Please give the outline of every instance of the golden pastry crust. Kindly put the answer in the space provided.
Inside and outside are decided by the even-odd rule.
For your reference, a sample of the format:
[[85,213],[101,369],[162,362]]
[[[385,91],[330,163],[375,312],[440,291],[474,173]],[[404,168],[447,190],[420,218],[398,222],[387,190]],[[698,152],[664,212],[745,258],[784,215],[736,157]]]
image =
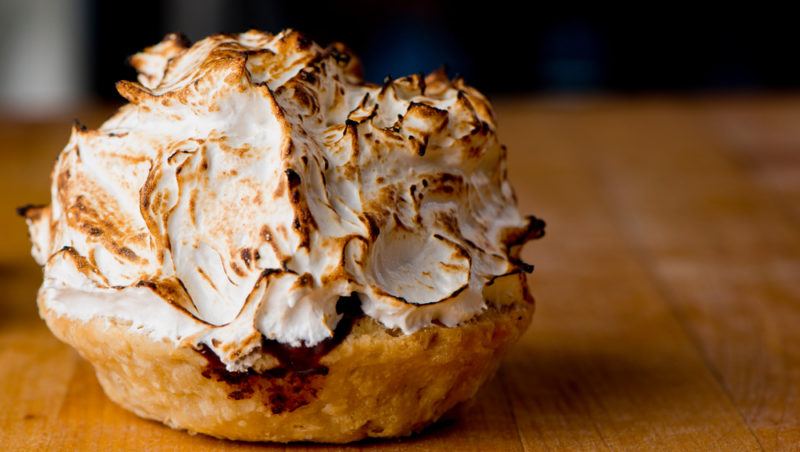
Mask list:
[[432,326],[408,335],[385,329],[369,317],[360,317],[343,341],[319,360],[320,368],[297,372],[280,368],[257,372],[233,374],[224,371],[212,355],[165,341],[155,341],[142,332],[114,319],[94,318],[87,322],[56,315],[40,302],[40,313],[57,337],[72,346],[94,366],[99,382],[111,400],[142,417],[160,421],[171,427],[235,440],[287,442],[293,441],[348,442],[370,437],[387,437],[409,435],[434,422],[457,405],[472,398],[482,384],[494,374],[506,349],[519,338],[530,322],[534,307],[523,273],[499,277],[483,291],[489,308],[479,316],[457,327]]

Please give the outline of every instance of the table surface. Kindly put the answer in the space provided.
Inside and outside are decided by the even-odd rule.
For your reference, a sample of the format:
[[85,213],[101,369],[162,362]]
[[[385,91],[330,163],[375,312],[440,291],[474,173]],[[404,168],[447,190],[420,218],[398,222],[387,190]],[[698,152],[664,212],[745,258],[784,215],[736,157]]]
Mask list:
[[[548,220],[547,236],[525,248],[526,260],[537,266],[530,280],[538,304],[532,327],[506,358],[496,378],[484,387],[469,415],[406,440],[366,442],[349,447],[394,450],[498,450],[581,449],[770,450],[800,448],[800,96],[595,99],[565,98],[496,101],[501,138],[510,148],[510,172],[523,210]],[[34,295],[42,274],[29,257],[24,223],[11,212],[18,204],[47,201],[49,168],[68,135],[69,122],[25,123],[5,120],[0,127],[0,282],[6,290],[0,301],[0,442],[5,448],[191,450],[265,448],[186,434],[137,418],[106,400],[90,366],[68,347],[55,340],[36,314]],[[97,126],[108,110],[92,109],[81,115],[84,122]],[[303,444],[292,448],[327,449]]]

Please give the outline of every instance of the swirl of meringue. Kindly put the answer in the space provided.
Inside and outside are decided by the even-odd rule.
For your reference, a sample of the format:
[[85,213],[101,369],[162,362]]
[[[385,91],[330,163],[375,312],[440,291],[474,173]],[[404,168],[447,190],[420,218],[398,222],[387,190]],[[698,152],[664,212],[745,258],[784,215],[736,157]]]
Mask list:
[[120,81],[116,89],[129,102],[96,131],[76,126],[53,171],[52,204],[27,215],[37,261],[44,266],[45,278],[39,301],[65,315],[87,318],[98,316],[121,318],[153,335],[187,345],[208,344],[232,370],[244,368],[263,337],[294,346],[312,346],[330,337],[342,315],[335,310],[338,298],[357,294],[364,313],[387,327],[410,333],[435,323],[453,327],[479,314],[486,307],[481,290],[496,277],[527,269],[518,259],[519,247],[537,231],[537,220],[521,216],[507,178],[505,148],[496,140],[494,115],[486,98],[459,79],[449,80],[443,71],[400,78],[377,85],[363,82],[359,61],[340,43],[323,48],[290,29],[276,35],[255,31],[234,35],[215,35],[191,45],[175,34],[131,58],[139,82]]

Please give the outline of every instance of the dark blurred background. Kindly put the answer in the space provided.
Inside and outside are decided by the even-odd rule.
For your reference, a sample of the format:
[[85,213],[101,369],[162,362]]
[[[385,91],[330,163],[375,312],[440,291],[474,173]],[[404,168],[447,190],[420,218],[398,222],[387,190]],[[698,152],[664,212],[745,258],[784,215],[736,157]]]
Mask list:
[[113,87],[116,80],[135,78],[125,58],[144,47],[158,42],[166,32],[181,31],[193,40],[220,31],[229,32],[257,28],[275,32],[287,27],[298,29],[324,45],[336,39],[350,45],[362,59],[368,80],[381,81],[387,73],[396,76],[431,70],[445,64],[451,74],[462,74],[469,83],[490,94],[565,93],[606,93],[741,91],[796,89],[800,84],[800,61],[797,57],[798,27],[796,15],[767,8],[725,6],[724,10],[703,10],[696,6],[641,6],[634,9],[583,8],[573,5],[557,8],[497,0],[473,4],[455,1],[343,2],[183,0],[122,2],[91,0],[0,0],[0,111],[34,115],[72,108],[79,103],[119,100]]

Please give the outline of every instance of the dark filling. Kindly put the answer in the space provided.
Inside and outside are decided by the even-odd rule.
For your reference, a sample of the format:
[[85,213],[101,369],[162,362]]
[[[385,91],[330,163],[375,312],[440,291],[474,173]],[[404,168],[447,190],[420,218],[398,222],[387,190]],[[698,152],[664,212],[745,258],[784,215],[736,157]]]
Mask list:
[[237,400],[250,398],[257,394],[261,396],[265,405],[269,406],[274,414],[293,411],[313,401],[322,387],[329,369],[320,363],[320,359],[341,343],[351,331],[355,321],[363,315],[359,299],[354,295],[339,298],[336,307],[337,313],[343,315],[336,327],[333,336],[312,347],[295,347],[272,340],[262,339],[262,350],[274,356],[279,361],[279,366],[260,373],[252,369],[240,372],[228,371],[217,355],[203,343],[197,351],[209,362],[201,373],[204,377],[228,384],[231,389],[227,397]]

